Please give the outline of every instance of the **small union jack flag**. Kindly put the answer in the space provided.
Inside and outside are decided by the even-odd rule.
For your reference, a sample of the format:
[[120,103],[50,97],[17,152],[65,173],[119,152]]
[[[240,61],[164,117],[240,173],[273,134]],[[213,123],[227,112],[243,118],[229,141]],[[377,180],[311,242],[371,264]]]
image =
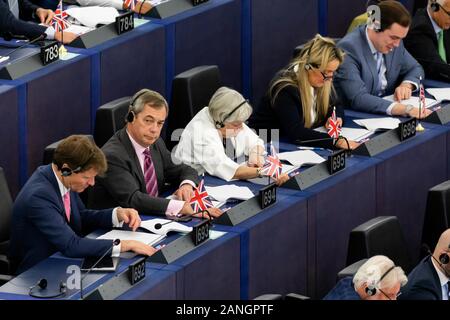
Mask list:
[[51,23],[56,32],[62,31],[70,26],[70,23],[67,21],[68,15],[63,9],[62,5],[62,1],[60,1],[56,10],[55,9],[55,14],[53,18]]
[[333,138],[336,139],[340,136],[341,130],[340,126],[338,125],[335,108],[334,106],[332,115],[330,118],[328,124],[328,135]]
[[425,110],[426,106],[425,97],[425,93],[424,86],[422,81],[422,77],[420,77],[419,88],[420,89],[419,92],[420,107],[422,108],[421,111]]
[[206,190],[204,186],[204,181],[203,177],[198,186],[194,191],[194,195],[190,201],[190,203],[193,207],[194,212],[196,213],[206,209],[209,208],[213,207],[213,205]]
[[136,9],[135,8],[135,0],[124,0],[125,8],[132,10]]
[[282,165],[280,161],[277,153],[274,146],[273,145],[271,141],[270,148],[270,155],[268,155],[262,168],[261,169],[260,174],[265,176],[269,176],[274,178],[276,179],[281,175],[282,169]]

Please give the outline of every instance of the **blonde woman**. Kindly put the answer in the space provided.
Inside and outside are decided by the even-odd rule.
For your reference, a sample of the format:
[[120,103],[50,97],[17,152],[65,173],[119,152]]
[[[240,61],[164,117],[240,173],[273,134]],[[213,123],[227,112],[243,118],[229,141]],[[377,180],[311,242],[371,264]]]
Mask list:
[[[256,109],[249,121],[250,127],[257,129],[280,129],[280,135],[292,142],[321,139],[310,144],[329,148],[333,148],[333,142],[326,133],[317,132],[313,129],[320,126],[328,127],[328,122],[335,106],[339,125],[342,127],[343,109],[337,101],[332,82],[334,74],[344,59],[344,52],[336,46],[333,40],[317,35],[308,42],[298,56],[292,60],[286,68],[280,71],[272,81],[268,92]],[[353,141],[349,141],[349,145],[343,140],[338,140],[336,144],[338,148],[354,148],[359,145]]]

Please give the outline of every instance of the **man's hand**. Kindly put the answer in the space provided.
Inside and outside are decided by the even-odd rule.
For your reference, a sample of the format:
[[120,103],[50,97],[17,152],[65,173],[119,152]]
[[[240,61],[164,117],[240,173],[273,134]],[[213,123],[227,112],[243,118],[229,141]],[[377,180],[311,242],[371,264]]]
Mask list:
[[[140,14],[138,13],[144,14],[148,13],[152,8],[152,5],[147,0],[143,5],[142,1],[137,1],[136,5],[135,6],[134,12]],[[141,8],[142,5],[142,10]]]
[[55,32],[55,36],[54,36],[57,41],[62,42],[65,44],[67,44],[71,43],[74,39],[78,37],[78,35],[74,33],[68,32],[64,32],[64,34],[61,33],[63,32],[57,31],[59,32]]
[[348,146],[347,143],[345,140],[346,139],[339,139],[336,143],[336,147],[340,148],[341,149],[346,149],[348,150],[350,146],[350,150],[354,150],[356,148],[360,145],[360,143],[355,141],[349,140],[348,141]]
[[411,117],[418,118],[422,119],[427,117],[428,115],[432,113],[432,111],[426,108],[422,108],[421,113],[419,118],[419,108],[414,107],[406,114]]
[[193,187],[189,184],[184,184],[174,193],[176,197],[180,200],[187,201],[189,202],[192,198],[194,196],[194,192]]
[[213,218],[217,218],[223,214],[222,210],[218,208],[212,207],[205,210],[209,213],[208,214],[203,212],[196,213],[195,215],[192,216],[199,218],[205,218],[209,220],[209,219]]
[[180,211],[181,214],[188,215],[193,215],[194,212],[193,211],[192,206],[191,206],[189,201],[186,201],[183,206],[181,210]]
[[51,22],[55,14],[54,13],[52,10],[42,8],[38,8],[35,13],[38,18],[39,18],[41,24],[50,25]]
[[276,180],[275,178],[275,183],[279,186],[288,181],[291,178],[287,175],[289,174],[283,173],[285,174],[281,174]]
[[140,226],[141,222],[141,221],[140,217],[138,213],[135,209],[127,208],[118,208],[117,211],[117,215],[119,222],[123,221],[125,223],[134,231]]
[[405,100],[410,98],[412,93],[412,88],[413,88],[412,84],[408,83],[403,83],[395,89],[394,96],[394,100],[398,102]]
[[150,246],[139,241],[131,240],[121,240],[121,252],[133,251],[134,252],[138,254],[149,256],[153,255],[157,250],[154,248]]

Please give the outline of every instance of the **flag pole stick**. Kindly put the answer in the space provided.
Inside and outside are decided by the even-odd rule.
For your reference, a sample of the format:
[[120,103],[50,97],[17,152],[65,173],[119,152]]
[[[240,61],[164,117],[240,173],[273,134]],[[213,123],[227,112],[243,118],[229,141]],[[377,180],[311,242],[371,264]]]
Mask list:
[[421,132],[425,130],[425,129],[421,124],[422,108],[425,108],[425,102],[424,98],[422,101],[422,93],[425,94],[422,80],[422,79],[421,75],[419,79],[420,84],[419,93],[419,113],[418,122],[416,126],[416,131]]

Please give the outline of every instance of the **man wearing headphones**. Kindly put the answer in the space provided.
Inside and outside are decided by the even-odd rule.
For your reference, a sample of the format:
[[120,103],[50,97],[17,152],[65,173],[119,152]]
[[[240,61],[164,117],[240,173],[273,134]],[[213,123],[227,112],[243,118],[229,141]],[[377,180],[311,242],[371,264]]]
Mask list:
[[78,194],[84,191],[88,186],[92,186],[96,175],[105,173],[107,167],[105,156],[95,143],[85,136],[73,135],[63,140],[58,146],[55,151],[52,164],[39,167],[33,174],[19,193],[14,203],[11,226],[10,259],[17,274],[26,270],[42,260],[59,251],[68,257],[81,258],[89,256],[101,256],[111,249],[113,256],[117,256],[124,251],[133,251],[139,254],[152,255],[156,249],[137,241],[124,240],[114,246],[110,240],[102,240],[83,238],[85,234],[99,228],[108,229],[127,223],[134,231],[139,227],[141,221],[135,209],[118,208],[101,210],[86,210]]
[[[142,89],[133,96],[126,119],[127,125],[120,130],[102,147],[108,162],[108,169],[105,177],[98,177],[96,185],[89,197],[89,207],[102,208],[118,205],[126,207],[131,207],[146,215],[159,215],[176,216],[180,214],[192,215],[193,211],[189,202],[194,194],[193,190],[199,182],[197,172],[187,165],[174,163],[164,141],[159,137],[168,113],[168,105],[165,99],[157,92],[147,89]],[[158,196],[165,191],[166,183],[178,187],[174,194],[176,199],[169,200]],[[214,218],[221,214],[220,210],[212,208],[209,212]]]
[[338,283],[324,298],[324,300],[396,300],[400,293],[400,288],[406,284],[408,280],[402,268],[395,265],[392,260],[383,255],[378,255],[370,258],[361,266],[353,277],[348,277],[341,279]]
[[407,36],[404,42],[407,49],[422,65],[428,78],[432,78],[437,80],[450,81],[450,66],[448,63],[450,60],[450,32],[448,31],[450,27],[450,0],[430,0],[427,7],[422,9],[418,9],[413,19],[411,27]]
[[450,270],[450,229],[446,229],[441,235],[433,253],[426,257],[413,269],[409,275],[409,281],[402,294],[400,300],[449,300]]
[[[418,89],[419,77],[423,75],[423,70],[416,60],[409,54],[402,44],[402,39],[407,35],[411,21],[410,15],[406,8],[399,2],[390,0],[380,2],[378,6],[380,10],[380,21],[375,17],[370,17],[370,23],[359,27],[338,42],[338,46],[347,52],[346,58],[337,71],[335,79],[335,86],[338,93],[343,100],[343,103],[353,109],[364,112],[415,117],[419,117],[419,108],[403,104],[402,100],[410,98],[412,91]],[[382,96],[394,94],[394,103],[382,98]],[[431,112],[424,108],[420,117],[425,117]]]

